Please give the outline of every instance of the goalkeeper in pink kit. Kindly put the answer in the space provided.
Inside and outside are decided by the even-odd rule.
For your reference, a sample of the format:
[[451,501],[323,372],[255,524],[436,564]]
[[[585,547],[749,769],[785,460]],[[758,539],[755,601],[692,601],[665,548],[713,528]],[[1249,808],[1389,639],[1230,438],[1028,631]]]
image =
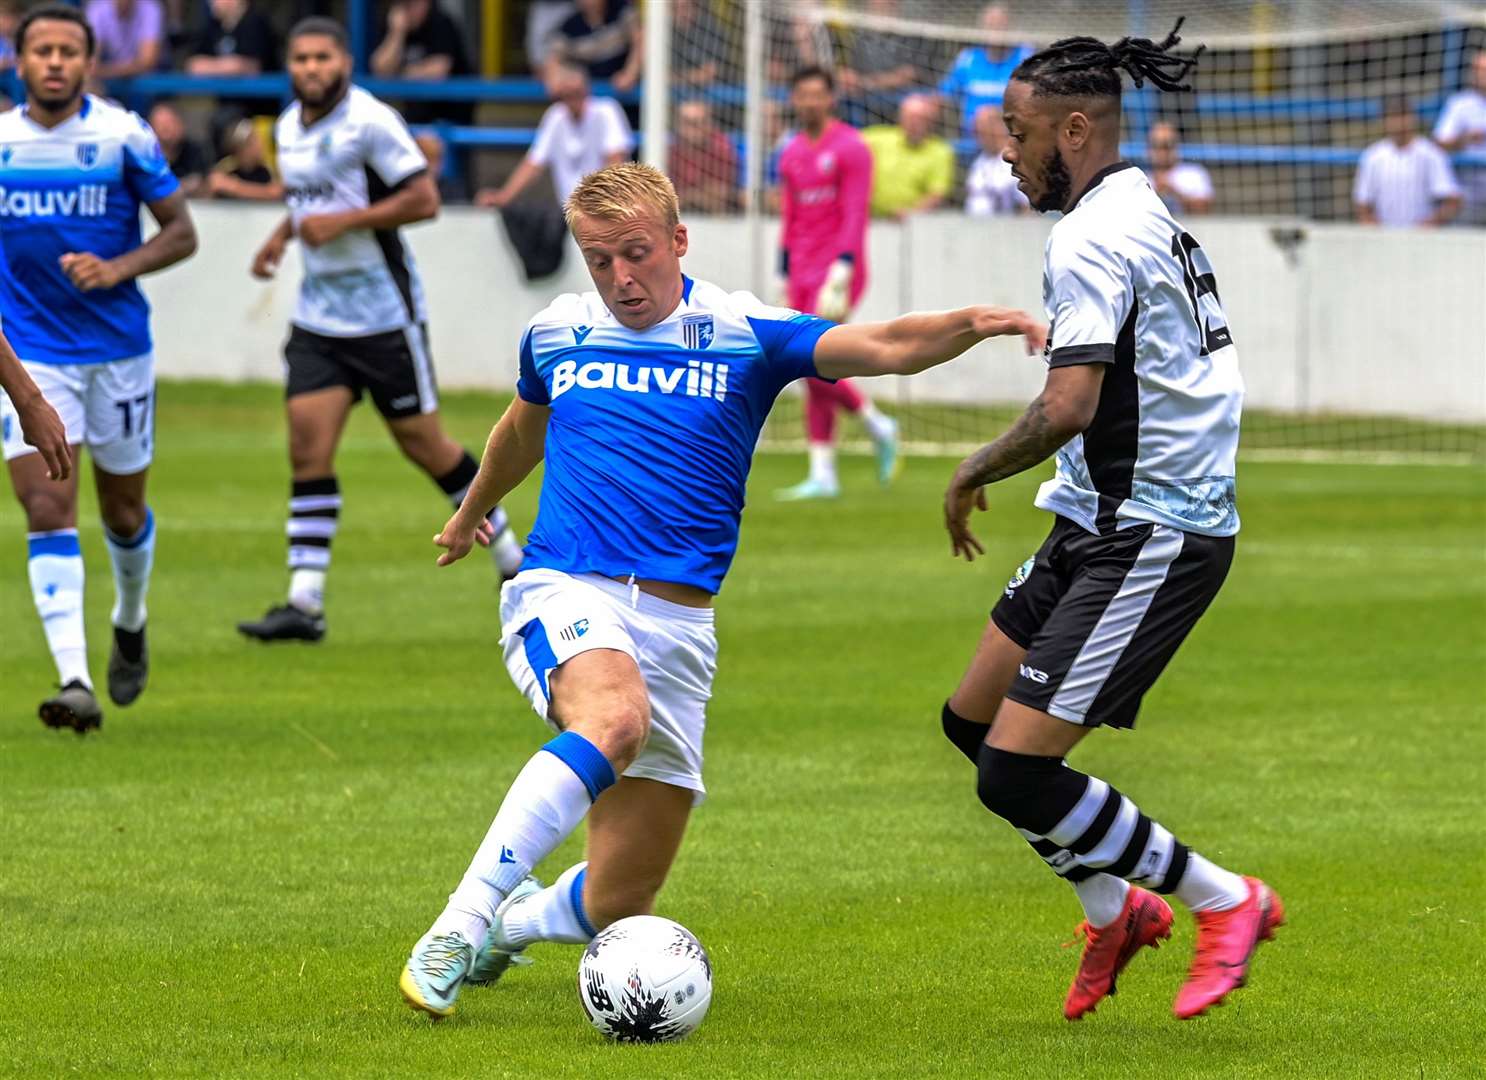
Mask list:
[[[825,69],[810,67],[797,72],[792,81],[791,101],[799,131],[784,149],[779,164],[782,224],[776,302],[838,322],[846,321],[867,286],[866,232],[872,177],[872,155],[855,129],[834,117],[834,80]],[[806,422],[809,447],[809,476],[802,483],[777,493],[783,499],[831,498],[839,494],[834,455],[836,413],[841,407],[859,416],[876,447],[879,481],[890,482],[897,464],[897,424],[879,411],[848,379],[833,383],[814,378],[806,380]]]

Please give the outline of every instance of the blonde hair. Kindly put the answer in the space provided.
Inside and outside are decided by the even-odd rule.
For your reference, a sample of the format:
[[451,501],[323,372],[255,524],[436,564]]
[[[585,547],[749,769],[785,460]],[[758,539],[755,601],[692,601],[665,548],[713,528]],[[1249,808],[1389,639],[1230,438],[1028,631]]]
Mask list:
[[579,215],[611,221],[621,221],[636,217],[645,207],[657,211],[667,228],[674,228],[679,222],[679,203],[673,184],[664,173],[650,165],[632,162],[622,162],[599,169],[583,178],[565,201],[564,214],[570,230]]

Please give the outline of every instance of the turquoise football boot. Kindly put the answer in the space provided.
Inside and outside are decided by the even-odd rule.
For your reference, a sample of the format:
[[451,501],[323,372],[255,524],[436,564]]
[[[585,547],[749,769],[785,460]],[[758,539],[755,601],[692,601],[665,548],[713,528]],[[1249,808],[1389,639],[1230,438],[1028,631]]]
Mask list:
[[475,956],[475,948],[459,931],[446,934],[428,934],[417,943],[400,977],[399,987],[409,1006],[427,1013],[435,1019],[447,1017],[454,1012],[458,995],[470,972]]

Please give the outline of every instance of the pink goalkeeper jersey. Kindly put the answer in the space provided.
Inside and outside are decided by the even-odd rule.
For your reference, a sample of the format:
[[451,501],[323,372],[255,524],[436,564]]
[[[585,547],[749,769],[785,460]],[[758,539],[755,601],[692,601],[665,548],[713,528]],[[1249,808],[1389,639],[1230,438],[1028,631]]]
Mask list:
[[782,152],[779,167],[781,186],[781,248],[788,253],[791,287],[815,290],[824,280],[830,264],[843,254],[852,256],[855,268],[850,295],[854,303],[866,285],[866,232],[872,176],[872,156],[857,130],[833,118],[816,142],[800,131]]

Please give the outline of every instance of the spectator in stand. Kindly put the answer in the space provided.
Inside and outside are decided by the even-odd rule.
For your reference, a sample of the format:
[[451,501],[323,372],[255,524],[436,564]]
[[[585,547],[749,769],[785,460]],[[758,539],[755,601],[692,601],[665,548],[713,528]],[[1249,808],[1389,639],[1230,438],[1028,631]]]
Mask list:
[[725,74],[731,76],[736,74],[729,70],[727,42],[721,27],[706,0],[672,0],[671,14],[672,28],[672,54],[671,79],[678,85],[692,87],[706,87],[718,82]]
[[[427,82],[438,82],[448,78],[469,75],[472,71],[461,27],[435,0],[394,0],[388,9],[383,35],[369,59],[371,73],[384,78],[398,78]],[[474,114],[469,102],[442,102],[421,100],[400,103],[402,115],[409,125],[446,121],[459,124],[468,124]]]
[[[961,129],[968,133],[973,125],[974,115],[983,104],[1000,105],[1012,71],[1035,50],[1034,46],[1024,43],[1013,46],[994,44],[968,47],[960,51],[952,68],[940,84],[940,92],[958,102],[961,113]],[[980,28],[989,33],[1004,35],[1009,31],[1006,8],[1000,4],[990,4],[981,12]]]
[[[1486,49],[1474,54],[1470,68],[1470,87],[1451,95],[1447,100],[1433,132],[1434,141],[1448,152],[1471,151],[1478,155],[1486,155]],[[1486,164],[1467,164],[1462,166],[1462,185],[1465,197],[1464,211],[1459,220],[1464,224],[1486,225]]]
[[974,132],[980,151],[969,171],[966,181],[966,212],[978,217],[1027,213],[1031,205],[1021,191],[1008,163],[1001,158],[1009,137],[1000,108],[986,103],[977,109],[974,118]]
[[528,8],[524,40],[527,63],[533,72],[542,72],[548,59],[549,41],[560,25],[576,11],[573,0],[531,0]]
[[228,155],[219,161],[207,178],[206,188],[211,197],[247,201],[278,202],[284,198],[284,188],[268,167],[263,143],[256,124],[249,118],[241,118],[232,128],[227,137]]
[[89,0],[84,11],[96,37],[95,76],[100,80],[129,77],[155,71],[160,68],[165,38],[164,10],[159,0]]
[[1433,226],[1447,224],[1459,211],[1462,199],[1447,156],[1435,143],[1419,134],[1416,112],[1407,98],[1395,97],[1384,100],[1383,117],[1385,137],[1366,149],[1361,157],[1354,185],[1353,199],[1359,222],[1392,227]]
[[914,214],[932,210],[944,204],[954,185],[955,168],[954,151],[947,141],[933,134],[939,108],[933,98],[924,94],[910,94],[900,103],[898,124],[869,126],[861,134],[873,157],[873,179],[870,208],[874,216],[904,219]]
[[13,0],[4,0],[0,5],[0,74],[10,73],[14,70],[16,59],[14,44],[15,35],[21,12],[19,4]]
[[1149,175],[1156,192],[1174,217],[1209,213],[1214,203],[1214,185],[1207,169],[1198,163],[1181,161],[1179,139],[1176,128],[1168,122],[1156,122],[1149,130],[1147,146],[1150,169]]
[[207,156],[199,145],[188,136],[184,122],[174,106],[160,101],[150,110],[148,122],[159,142],[169,167],[187,197],[193,197],[202,193],[208,166]]
[[591,80],[608,80],[616,92],[626,93],[636,88],[640,78],[643,55],[643,42],[639,17],[629,0],[577,0],[575,13],[563,22],[548,39],[549,59],[582,66]]
[[[845,94],[858,99],[871,95],[890,96],[894,99],[920,82],[920,72],[917,66],[918,53],[913,42],[897,34],[871,29],[858,29],[852,37],[846,63],[839,72],[839,84]],[[897,18],[900,13],[898,0],[869,0],[866,11],[869,15],[886,18]]]
[[667,172],[675,188],[683,210],[703,213],[726,214],[738,209],[738,158],[732,142],[713,120],[708,103],[702,100],[691,100],[682,103],[677,110],[676,137],[670,149]]
[[634,135],[622,108],[612,98],[591,96],[588,78],[582,69],[559,62],[549,63],[546,78],[547,92],[554,102],[542,117],[531,149],[501,187],[477,192],[476,205],[505,209],[542,174],[549,171],[560,204],[584,176],[604,166],[627,159],[634,148]]
[[767,17],[765,33],[765,50],[767,58],[767,78],[770,83],[789,84],[796,72],[805,68],[819,66],[822,62],[814,28],[802,18]]
[[640,17],[630,0],[577,0],[578,10],[568,16],[547,40],[548,62],[558,61],[583,68],[591,80],[607,79],[619,94],[630,94],[640,83],[640,63],[645,55],[645,41],[640,33]]
[[278,60],[278,42],[273,26],[266,17],[252,7],[250,0],[211,0],[208,20],[192,44],[192,53],[187,60],[185,69],[188,74],[204,76],[251,76],[274,70]]

